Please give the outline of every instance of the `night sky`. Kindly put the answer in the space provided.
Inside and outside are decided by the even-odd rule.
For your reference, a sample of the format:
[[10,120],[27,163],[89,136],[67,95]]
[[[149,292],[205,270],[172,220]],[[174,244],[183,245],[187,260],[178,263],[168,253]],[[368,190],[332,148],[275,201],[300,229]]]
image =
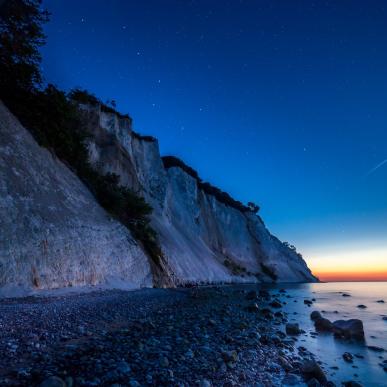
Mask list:
[[261,214],[270,230],[280,238],[296,245],[313,269],[324,278],[339,272],[374,271],[387,277],[387,2],[380,1],[158,1],[45,0],[43,4],[53,14],[46,28],[48,43],[43,49],[43,70],[46,80],[67,90],[73,87],[86,88],[104,100],[116,99],[118,110],[133,116],[135,130],[158,137],[162,154],[176,155],[197,170],[202,177],[244,202],[251,200],[261,205]]

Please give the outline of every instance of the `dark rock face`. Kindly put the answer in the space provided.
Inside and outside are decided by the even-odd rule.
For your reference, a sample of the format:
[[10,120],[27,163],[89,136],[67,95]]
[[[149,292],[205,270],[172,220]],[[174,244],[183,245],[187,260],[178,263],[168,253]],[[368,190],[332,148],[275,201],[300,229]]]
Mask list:
[[333,323],[333,331],[336,337],[347,339],[364,340],[364,330],[362,321],[357,319],[353,319],[349,320],[338,320]]
[[333,330],[333,326],[330,320],[321,317],[315,320],[315,327],[317,331],[324,332],[330,332]]
[[305,380],[308,381],[314,378],[314,379],[318,380],[321,384],[323,384],[327,383],[327,379],[323,371],[317,362],[313,360],[308,360],[301,364],[301,372]]

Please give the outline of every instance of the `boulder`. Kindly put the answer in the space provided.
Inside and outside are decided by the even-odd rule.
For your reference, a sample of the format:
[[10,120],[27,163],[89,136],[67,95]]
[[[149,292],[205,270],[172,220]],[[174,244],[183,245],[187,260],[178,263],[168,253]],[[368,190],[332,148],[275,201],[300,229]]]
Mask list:
[[323,384],[327,383],[327,379],[323,371],[319,365],[315,360],[307,360],[302,363],[301,368],[300,370],[306,382],[312,379],[315,379],[322,384]]
[[348,320],[338,320],[333,323],[333,330],[335,337],[347,339],[364,340],[364,330],[362,321],[357,319],[352,319]]
[[286,333],[289,335],[299,335],[301,332],[300,328],[298,323],[290,323],[286,324]]
[[317,319],[314,321],[315,325],[316,331],[323,332],[330,332],[333,330],[333,326],[330,320],[322,317]]
[[316,311],[313,311],[310,315],[311,320],[316,321],[318,319],[322,318],[322,314],[321,316],[320,312]]

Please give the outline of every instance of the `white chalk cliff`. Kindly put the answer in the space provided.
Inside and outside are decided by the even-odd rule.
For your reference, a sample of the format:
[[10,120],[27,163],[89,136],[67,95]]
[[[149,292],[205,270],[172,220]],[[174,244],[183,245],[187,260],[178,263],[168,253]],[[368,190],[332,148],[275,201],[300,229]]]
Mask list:
[[153,207],[152,224],[159,236],[166,263],[165,271],[173,280],[174,284],[226,282],[271,282],[275,277],[278,282],[307,282],[316,280],[299,254],[270,234],[260,217],[251,212],[240,211],[219,201],[212,195],[206,193],[200,188],[196,179],[179,167],[164,168],[157,140],[151,137],[141,137],[131,129],[131,120],[112,113],[101,111],[100,107],[83,106],[85,120],[85,128],[90,136],[88,147],[92,164],[105,173],[110,172],[119,175],[122,183],[140,194]]
[[73,173],[49,151],[39,146],[30,134],[0,102],[0,295],[10,295],[25,294],[32,289],[49,289],[75,286],[103,284],[120,285],[134,288],[152,285],[150,265],[143,251],[125,227],[113,219],[101,208],[87,189]]
[[[97,284],[132,287],[152,286],[156,282],[152,275],[150,259],[124,226],[114,220],[101,208],[92,195],[72,171],[46,149],[39,146],[28,132],[0,101],[0,293],[17,289],[44,289]],[[90,134],[88,145],[91,164],[102,172],[112,172],[120,175],[121,183],[143,196],[153,208],[151,225],[158,233],[164,257],[161,274],[164,278],[155,284],[172,285],[229,282],[271,282],[274,278],[279,282],[303,282],[316,280],[300,255],[270,234],[259,217],[253,213],[242,211],[221,202],[200,188],[196,179],[179,167],[164,168],[156,139],[140,136],[132,131],[130,119],[102,111],[99,107],[82,106],[86,132]]]

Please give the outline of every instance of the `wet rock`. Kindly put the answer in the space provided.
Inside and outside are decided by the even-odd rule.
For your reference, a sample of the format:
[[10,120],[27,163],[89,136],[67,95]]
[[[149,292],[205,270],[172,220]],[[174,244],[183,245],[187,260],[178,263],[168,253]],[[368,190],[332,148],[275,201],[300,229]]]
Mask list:
[[295,374],[290,373],[284,377],[282,381],[282,386],[299,386],[301,383],[302,382],[300,377],[299,376]]
[[352,363],[353,362],[353,358],[352,354],[348,353],[350,352],[345,352],[342,356],[345,361],[348,362]]
[[320,318],[314,321],[316,331],[323,332],[330,332],[333,330],[333,326],[330,320],[329,320],[325,318]]
[[253,303],[247,306],[247,311],[251,313],[255,313],[259,311],[259,305],[258,307],[257,303]]
[[309,306],[310,306],[314,303],[310,300],[306,300],[308,299],[304,300],[304,304],[308,305]]
[[365,309],[368,307],[365,305],[361,304],[357,306],[359,309]]
[[315,311],[313,311],[310,315],[311,320],[315,321],[323,317],[322,316],[320,313],[321,312]]
[[285,357],[281,356],[279,356],[278,361],[281,366],[284,370],[288,372],[292,370],[293,368],[289,362]]
[[343,382],[343,386],[346,387],[361,387],[363,386],[359,383],[355,381],[345,381],[347,382]]
[[267,291],[263,289],[260,289],[259,292],[259,296],[266,298],[270,297],[270,293]]
[[281,308],[282,306],[282,305],[279,300],[276,300],[276,299],[269,304],[269,305],[274,308]]
[[376,346],[367,346],[368,349],[373,351],[376,352],[384,352],[384,349],[380,347]]
[[335,337],[347,339],[364,340],[364,330],[362,321],[357,319],[353,319],[349,320],[338,320],[333,322],[333,330]]
[[39,384],[39,387],[66,387],[66,383],[60,378],[56,376],[51,376],[43,381],[43,382]]
[[317,362],[313,360],[307,360],[302,363],[301,368],[300,370],[305,380],[308,381],[312,379],[317,379],[320,383],[324,384],[328,381],[323,371]]
[[378,303],[384,303],[386,302],[382,299],[380,300],[375,301]]
[[302,333],[299,327],[299,324],[297,323],[289,323],[287,324],[286,325],[286,333],[289,335],[298,335]]
[[310,387],[320,387],[321,385],[319,381],[315,378],[313,378],[307,381],[307,386]]
[[342,296],[345,297],[351,297],[351,295],[347,293],[343,293]]
[[249,291],[246,296],[246,300],[256,300],[258,297],[257,292],[253,290],[251,291]]

